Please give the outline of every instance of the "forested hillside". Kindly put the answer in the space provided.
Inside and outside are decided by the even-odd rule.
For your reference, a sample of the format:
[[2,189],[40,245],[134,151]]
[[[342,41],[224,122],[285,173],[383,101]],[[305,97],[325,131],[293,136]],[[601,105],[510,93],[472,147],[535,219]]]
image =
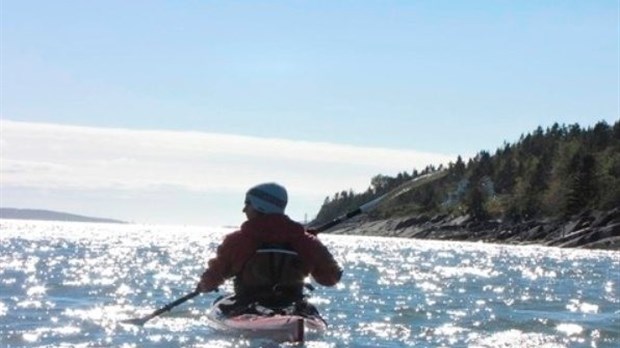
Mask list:
[[437,214],[455,216],[467,215],[477,220],[501,219],[505,221],[522,221],[549,217],[558,218],[573,216],[587,210],[610,210],[620,206],[620,120],[612,125],[602,122],[588,128],[582,128],[579,124],[565,125],[554,124],[546,129],[539,127],[531,133],[525,134],[515,143],[505,143],[493,153],[482,151],[465,163],[460,156],[446,168],[429,166],[421,170],[405,171],[394,177],[379,175],[372,178],[368,189],[362,193],[345,190],[326,198],[314,223],[326,222],[418,176],[439,170],[448,170],[448,174],[440,179],[396,198],[371,214],[370,219],[399,217],[417,214]]

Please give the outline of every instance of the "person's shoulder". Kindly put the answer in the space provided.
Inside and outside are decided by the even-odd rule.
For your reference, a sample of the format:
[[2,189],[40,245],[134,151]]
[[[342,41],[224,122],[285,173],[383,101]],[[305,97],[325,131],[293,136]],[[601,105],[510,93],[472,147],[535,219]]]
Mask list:
[[288,226],[288,229],[294,233],[300,234],[300,235],[304,236],[308,235],[307,231],[305,226],[299,222],[296,221],[291,219],[287,216],[285,216],[286,218],[286,222]]
[[244,232],[243,225],[241,228],[233,232],[227,234],[224,238],[224,242],[228,242],[235,241],[241,238],[244,238]]
[[241,230],[248,230],[256,228],[275,227],[293,228],[297,229],[304,230],[304,226],[300,223],[292,219],[288,215],[282,214],[262,214],[250,220],[248,220],[241,225]]

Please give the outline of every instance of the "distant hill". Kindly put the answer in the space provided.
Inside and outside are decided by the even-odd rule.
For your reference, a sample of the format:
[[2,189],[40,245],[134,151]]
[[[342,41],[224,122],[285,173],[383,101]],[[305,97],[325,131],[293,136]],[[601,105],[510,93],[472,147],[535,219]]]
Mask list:
[[31,209],[1,208],[0,209],[0,218],[5,219],[35,220],[58,221],[87,222],[110,223],[128,223],[123,221],[111,219],[103,218],[89,217],[66,213],[45,210]]
[[[365,192],[355,193],[351,189],[336,192],[333,197],[327,197],[311,226],[319,226],[386,194],[395,193],[394,197],[385,201],[374,210],[364,215],[353,223],[340,225],[338,233],[444,240],[460,240],[502,243],[539,244],[548,246],[594,248],[620,250],[620,120],[611,125],[602,120],[592,127],[583,128],[577,124],[563,125],[556,123],[545,129],[540,126],[532,132],[521,136],[519,140],[512,144],[506,142],[493,153],[483,150],[466,162],[459,156],[445,168],[430,165],[420,172],[414,169],[412,173],[403,172],[394,177],[379,174],[371,179],[371,185]],[[401,190],[402,185],[434,172],[445,173],[413,190]]]
[[533,219],[564,218],[594,210],[607,211],[620,207],[620,120],[611,125],[602,120],[592,127],[583,128],[577,124],[563,125],[556,123],[545,129],[540,126],[532,132],[523,135],[513,144],[505,143],[492,154],[484,149],[466,162],[459,156],[446,168],[429,165],[419,173],[415,168],[411,174],[405,171],[394,177],[379,174],[371,179],[371,186],[364,192],[355,194],[352,190],[337,192],[333,197],[326,197],[313,225],[324,223],[382,195],[419,176],[447,168],[448,174],[440,179],[402,195],[367,215],[371,219],[386,219],[423,214],[430,215],[472,216],[475,220],[501,219],[507,221],[524,221]]

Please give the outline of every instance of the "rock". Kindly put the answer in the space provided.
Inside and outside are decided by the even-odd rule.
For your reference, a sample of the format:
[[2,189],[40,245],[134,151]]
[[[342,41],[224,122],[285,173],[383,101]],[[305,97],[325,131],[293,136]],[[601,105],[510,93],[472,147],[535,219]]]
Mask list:
[[620,209],[617,208],[609,211],[591,211],[583,213],[567,221],[559,220],[530,220],[522,222],[506,222],[498,220],[476,221],[466,215],[457,217],[444,215],[436,215],[432,217],[426,215],[412,216],[400,218],[370,221],[361,219],[340,225],[329,233],[426,239],[457,240],[496,242],[515,244],[540,244],[549,246],[595,248],[612,249],[616,250],[620,249]]
[[596,227],[603,227],[613,223],[614,222],[620,222],[620,208],[616,208],[612,210],[607,212],[599,212],[598,217],[592,222],[591,226]]
[[601,249],[616,250],[620,250],[620,237],[609,237],[611,238],[606,238],[582,245],[581,248],[592,249]]
[[545,245],[565,247],[577,247],[583,245],[592,243],[598,240],[604,239],[612,237],[620,236],[620,223],[616,223],[611,225],[599,228],[587,227],[559,238],[554,239],[546,243]]

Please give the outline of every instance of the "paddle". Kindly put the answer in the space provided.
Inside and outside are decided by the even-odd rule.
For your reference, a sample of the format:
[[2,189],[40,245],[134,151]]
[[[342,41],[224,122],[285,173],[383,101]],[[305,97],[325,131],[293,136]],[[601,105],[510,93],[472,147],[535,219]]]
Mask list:
[[144,317],[140,318],[136,318],[127,320],[123,320],[122,323],[132,324],[141,326],[151,319],[165,312],[169,311],[173,308],[199,295],[201,292],[196,290],[170,303],[148,315]]
[[[343,215],[323,225],[312,231],[315,234],[322,232],[357,215],[368,212],[375,209],[380,203],[394,198],[409,191],[410,190],[436,180],[446,175],[446,170],[419,176],[401,185],[387,193],[369,202],[364,204],[358,208]],[[199,295],[200,291],[196,290],[172,302],[144,317],[126,320],[123,320],[122,323],[132,324],[141,326],[151,319],[162,314],[183,303]]]
[[445,176],[448,172],[446,170],[436,172],[419,176],[400,185],[396,188],[385,194],[371,201],[364,204],[358,208],[332,220],[311,231],[315,235],[343,222],[355,216],[372,211],[381,203],[385,201],[390,200],[411,190],[436,180]]

